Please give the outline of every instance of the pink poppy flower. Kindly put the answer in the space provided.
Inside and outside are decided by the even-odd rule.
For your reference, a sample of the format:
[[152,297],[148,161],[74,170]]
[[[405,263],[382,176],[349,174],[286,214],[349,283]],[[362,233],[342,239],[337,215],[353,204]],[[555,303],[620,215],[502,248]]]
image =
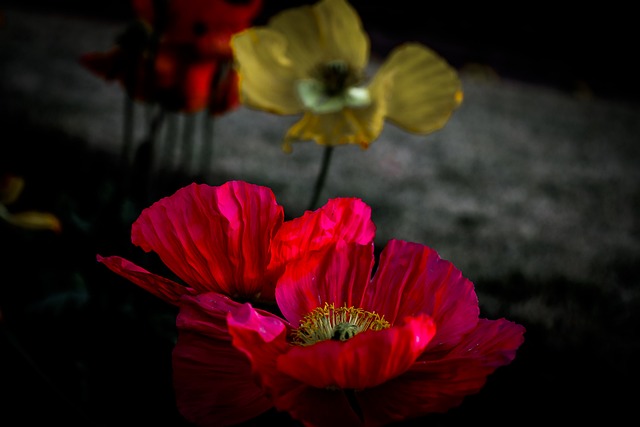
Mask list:
[[[228,321],[233,345],[247,355],[259,382],[278,410],[287,412],[306,426],[380,426],[433,413],[441,413],[461,404],[465,396],[479,392],[490,374],[498,368],[511,362],[524,339],[525,327],[505,319],[493,320],[479,318],[479,307],[473,284],[451,263],[440,258],[434,250],[419,244],[392,239],[381,254],[379,264],[373,276],[374,257],[372,246],[340,242],[299,260],[290,262],[277,284],[276,299],[285,320],[278,322],[275,317],[245,304],[229,310]],[[200,301],[200,311],[217,309]]]
[[[335,199],[313,212],[309,211],[299,218],[284,221],[283,208],[278,204],[272,191],[268,188],[240,181],[232,181],[219,186],[192,184],[146,208],[132,226],[132,242],[147,252],[154,252],[160,259],[183,283],[153,273],[119,256],[97,256],[97,260],[118,274],[167,302],[180,307],[177,322],[179,336],[173,355],[175,388],[178,408],[186,419],[199,425],[230,425],[250,420],[270,408],[272,404],[254,380],[248,358],[231,344],[226,317],[227,313],[240,305],[239,301],[251,301],[255,304],[275,307],[275,283],[287,263],[342,240],[362,244],[372,244],[375,232],[369,207],[357,198]],[[205,304],[210,310],[194,309],[194,302]]]

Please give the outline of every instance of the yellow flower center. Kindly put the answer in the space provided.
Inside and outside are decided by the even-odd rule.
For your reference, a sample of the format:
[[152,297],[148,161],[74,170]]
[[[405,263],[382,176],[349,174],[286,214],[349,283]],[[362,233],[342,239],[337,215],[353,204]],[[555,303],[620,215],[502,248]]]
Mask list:
[[378,331],[390,327],[390,324],[385,319],[374,312],[370,312],[360,308],[344,306],[337,308],[333,304],[325,303],[323,307],[318,307],[308,314],[301,320],[300,325],[297,329],[293,331],[293,343],[298,345],[305,346],[314,344],[318,342],[331,339],[334,340],[346,341],[361,332],[368,330]]
[[340,60],[335,60],[322,64],[311,72],[311,78],[301,80],[297,82],[296,87],[298,94],[304,105],[307,109],[317,114],[332,113],[340,111],[346,107],[357,108],[366,107],[372,103],[368,89],[356,86],[362,82],[362,78],[347,62]]

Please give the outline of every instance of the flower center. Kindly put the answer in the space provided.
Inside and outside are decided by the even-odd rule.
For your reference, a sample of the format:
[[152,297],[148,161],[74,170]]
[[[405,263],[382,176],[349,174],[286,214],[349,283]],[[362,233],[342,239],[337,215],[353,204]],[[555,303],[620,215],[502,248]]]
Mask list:
[[358,108],[367,106],[371,104],[369,92],[366,88],[356,86],[362,82],[362,77],[346,62],[342,60],[334,60],[322,64],[312,71],[309,78],[298,81],[296,88],[300,98],[307,109],[318,114],[338,112],[347,107]]
[[324,306],[316,308],[302,319],[298,328],[293,331],[293,343],[298,345],[305,346],[314,344],[318,342],[331,339],[334,340],[345,341],[364,331],[369,330],[378,331],[390,327],[390,324],[385,319],[374,312],[370,312],[360,308],[343,306],[336,308],[333,304],[325,303]]

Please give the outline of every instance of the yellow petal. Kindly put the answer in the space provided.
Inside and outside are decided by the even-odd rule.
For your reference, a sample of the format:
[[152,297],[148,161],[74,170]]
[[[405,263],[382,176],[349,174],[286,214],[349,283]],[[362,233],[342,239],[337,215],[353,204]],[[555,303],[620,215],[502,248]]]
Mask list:
[[302,112],[302,105],[295,90],[295,83],[298,77],[296,66],[287,56],[287,40],[282,34],[263,28],[251,28],[233,36],[231,42],[235,60],[235,65],[240,77],[239,84],[242,103],[251,107],[282,115],[294,114]]
[[19,212],[21,213],[4,215],[0,215],[4,219],[11,224],[17,227],[35,230],[51,230],[55,232],[61,232],[61,224],[58,218],[52,214],[44,212],[32,211]]
[[384,122],[384,105],[374,103],[366,108],[344,108],[341,112],[325,114],[314,114],[308,112],[288,130],[284,140],[283,150],[289,153],[292,149],[292,142],[314,140],[317,144],[333,146],[347,144],[357,144],[365,148],[380,135]]
[[367,65],[370,46],[368,37],[363,28],[361,20],[354,8],[344,0],[322,0],[312,6],[307,5],[286,10],[274,16],[268,23],[269,28],[273,29],[283,34],[289,42],[288,53],[292,61],[308,75],[313,68],[324,62],[334,60],[343,60],[347,62],[356,70],[361,70]]
[[421,134],[427,134],[442,128],[447,122],[455,109],[462,103],[462,89],[457,71],[435,52],[425,46],[415,43],[408,43],[393,50],[375,75],[370,90],[383,92],[387,102],[387,118],[399,126],[410,132]]
[[0,185],[0,203],[5,204],[10,204],[14,203],[22,192],[25,184],[24,179],[20,177],[8,174],[2,179]]

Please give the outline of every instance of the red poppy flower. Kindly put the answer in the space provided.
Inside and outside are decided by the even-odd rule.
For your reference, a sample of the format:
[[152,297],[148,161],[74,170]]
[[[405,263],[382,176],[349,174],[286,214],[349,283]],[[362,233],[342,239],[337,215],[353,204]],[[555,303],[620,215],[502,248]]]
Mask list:
[[[229,310],[228,321],[233,344],[247,355],[260,383],[278,410],[286,411],[307,426],[379,426],[449,409],[460,404],[465,396],[478,392],[485,383],[488,375],[514,359],[516,351],[523,342],[524,327],[505,319],[493,320],[481,319],[474,287],[451,263],[440,258],[433,249],[417,244],[392,239],[383,251],[375,276],[371,276],[374,260],[372,246],[342,242],[287,265],[286,271],[277,283],[276,296],[278,306],[287,321],[278,322],[247,304]],[[201,301],[199,310],[216,309]]]
[[249,27],[262,8],[262,0],[245,0],[241,1],[225,0],[178,0],[159,2],[152,0],[132,0],[135,15],[145,21],[151,26],[161,32],[162,41],[171,44],[195,46],[199,55],[231,58],[230,40],[232,35]]
[[[133,0],[133,7],[138,20],[129,26],[118,39],[117,45],[105,52],[89,52],[80,56],[80,63],[96,75],[106,80],[119,82],[130,96],[137,101],[160,104],[168,110],[191,113],[207,109],[212,115],[220,115],[239,106],[238,75],[231,65],[233,60],[230,45],[231,35],[249,26],[262,6],[262,0],[253,0],[237,3],[220,0],[201,0],[157,2],[150,0]],[[157,4],[163,4],[162,10],[157,8]]]
[[[240,304],[236,300],[275,305],[274,289],[277,278],[291,261],[341,241],[371,244],[375,231],[369,206],[354,198],[333,199],[316,211],[308,211],[301,217],[284,222],[283,210],[270,189],[240,181],[232,181],[216,187],[203,184],[192,184],[146,208],[132,226],[132,242],[147,252],[155,252],[166,266],[186,285],[155,274],[119,256],[97,256],[97,260],[112,270],[167,302],[179,306],[178,320],[179,338],[173,355],[175,388],[178,407],[186,419],[199,425],[231,425],[251,419],[270,408],[272,404],[255,382],[248,358],[232,345],[226,322],[226,314]],[[196,309],[198,304],[204,304],[209,310]],[[262,311],[264,316],[274,316]]]

